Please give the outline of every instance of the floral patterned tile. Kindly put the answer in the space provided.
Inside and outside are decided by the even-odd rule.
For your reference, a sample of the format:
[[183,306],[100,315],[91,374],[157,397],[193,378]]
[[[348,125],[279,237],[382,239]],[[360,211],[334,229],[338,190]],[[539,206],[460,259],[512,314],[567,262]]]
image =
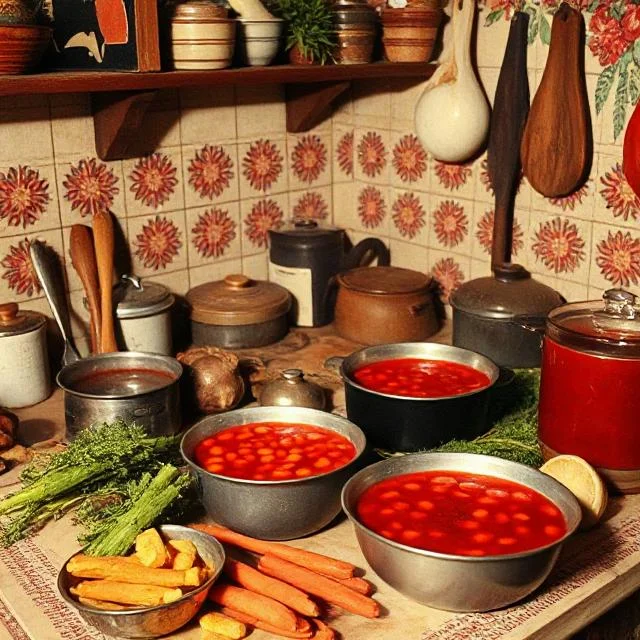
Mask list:
[[354,177],[354,163],[355,159],[354,144],[354,131],[353,127],[339,124],[334,124],[333,129],[332,160],[332,185],[341,182],[352,182]]
[[240,181],[240,199],[256,197],[262,194],[284,193],[288,190],[288,177],[286,169],[286,144],[284,139],[259,138],[251,142],[238,145],[238,150]]
[[385,236],[389,236],[391,214],[390,188],[385,186],[376,186],[364,183],[358,183],[356,192],[354,228],[361,231],[371,232],[376,235]]
[[[472,258],[482,260],[490,260],[492,248],[495,208],[487,203],[473,202],[473,221],[471,231],[471,252]],[[512,261],[522,264],[525,260],[524,241],[528,225],[529,213],[521,211],[515,211],[512,239]]]
[[289,192],[289,206],[285,216],[286,220],[301,219],[314,220],[323,225],[330,224],[333,218],[332,211],[332,190],[331,186],[316,188],[311,188],[307,190]]
[[31,163],[48,164],[53,162],[54,154],[52,140],[51,122],[48,105],[39,107],[17,110],[0,110],[0,164],[13,164],[23,162],[28,158]]
[[127,222],[133,267],[136,275],[143,276],[180,270],[187,268],[187,237],[184,211],[128,218]]
[[391,128],[398,131],[400,125],[404,125],[408,122],[413,123],[411,128],[413,131],[414,115],[415,108],[419,99],[424,91],[426,82],[416,83],[415,79],[407,79],[403,81],[405,85],[404,88],[397,86],[391,95]]
[[633,230],[613,226],[609,224],[593,223],[593,254],[589,282],[589,286],[598,288],[602,291],[614,287],[621,287],[629,289],[637,293],[637,289],[640,285],[640,234],[637,229]]
[[[139,130],[136,134],[136,139],[133,143],[133,147],[137,153],[141,154],[150,148],[155,149],[162,149],[166,147],[173,147],[181,145],[180,120],[180,112],[177,105],[173,108],[162,108],[158,110],[152,108],[148,110],[143,119]],[[138,137],[140,142],[137,141]]]
[[261,252],[262,253],[242,258],[242,273],[252,279],[257,280],[268,280],[268,251]]
[[532,207],[536,210],[554,214],[564,215],[589,221],[593,219],[596,195],[595,182],[595,168],[593,175],[580,187],[575,191],[567,196],[556,198],[546,198],[532,190]]
[[589,295],[588,290],[588,286],[584,284],[567,281],[559,278],[557,281],[556,288],[561,295],[569,302],[576,302],[588,300]]
[[410,243],[392,238],[390,242],[391,265],[395,266],[405,268],[425,273],[429,272],[428,259],[428,247]]
[[470,263],[469,280],[480,278],[488,277],[492,275],[491,262],[487,256],[487,259],[483,260],[471,258]]
[[485,153],[474,161],[474,168],[472,172],[476,177],[475,181],[474,196],[475,201],[481,201],[494,204],[495,200],[494,194],[488,169],[488,162],[486,153]]
[[452,164],[438,161],[434,159],[431,162],[432,171],[431,188],[432,192],[440,195],[458,198],[464,198],[473,199],[474,195],[475,183],[473,173],[474,163],[470,162],[459,164]]
[[581,220],[558,216],[551,216],[538,212],[532,211],[528,237],[526,241],[530,268],[538,272],[562,279],[584,284],[588,283],[589,275],[591,248],[592,223]]
[[182,147],[182,172],[184,184],[184,194],[185,204],[187,208],[205,205],[211,203],[220,203],[239,200],[239,170],[237,146],[232,144],[221,145],[207,144],[197,147]]
[[55,156],[75,154],[91,156],[95,154],[95,142],[93,118],[89,104],[76,104],[63,106],[52,106],[51,111],[51,126]]
[[378,185],[385,185],[389,183],[390,167],[390,155],[389,150],[390,134],[386,131],[356,128],[355,133],[355,171],[354,175],[357,180],[374,183]]
[[184,192],[182,180],[182,157],[180,148],[164,149],[136,159],[122,161],[122,167],[124,175],[126,212],[131,216],[184,209]]
[[155,275],[146,277],[144,282],[155,282],[164,285],[173,293],[182,296],[186,294],[190,287],[189,282],[189,271],[185,269],[169,273]]
[[262,198],[241,201],[240,210],[242,221],[242,256],[246,256],[260,253],[269,248],[269,230],[281,228],[287,219],[288,199],[288,193],[278,195],[269,195]]
[[431,248],[429,251],[430,272],[438,284],[441,297],[444,302],[448,303],[450,295],[464,282],[469,279],[471,260],[470,258]]
[[53,165],[37,166],[32,166],[28,164],[17,164],[0,171],[0,236],[6,236],[37,232],[60,227],[60,219],[56,184],[55,169]]
[[409,190],[402,190],[391,188],[390,193],[390,207],[391,221],[389,232],[391,239],[402,240],[403,244],[410,243],[417,244],[427,247],[429,243],[429,206],[430,198],[427,194],[423,194]]
[[468,256],[471,254],[471,226],[473,215],[473,202],[458,199],[444,198],[437,196],[431,196],[431,207],[430,217],[431,231],[431,247]]
[[242,260],[238,258],[237,259],[225,260],[209,265],[194,268],[189,270],[189,277],[190,289],[202,284],[223,279],[229,274],[242,273]]
[[[490,29],[486,28],[478,28],[477,33],[477,64],[481,67],[487,67],[500,68],[503,61],[509,30],[510,21],[505,20],[498,20]],[[479,25],[484,24],[487,16],[491,10],[487,7],[483,7],[479,13],[478,20]],[[535,52],[531,46],[528,52],[529,58],[528,62],[529,66],[535,65]]]
[[125,216],[125,206],[124,185],[121,162],[104,162],[93,156],[71,156],[56,160],[56,173],[61,221],[64,227],[76,223],[91,223],[91,216],[98,211],[109,210],[120,216]]
[[12,301],[19,302],[43,296],[42,288],[32,264],[29,251],[31,241],[36,239],[43,242],[54,250],[62,261],[63,251],[62,235],[59,229],[28,235],[0,238],[0,301],[7,302]]
[[201,144],[203,132],[204,130],[208,138],[219,144],[226,141],[235,141],[237,136],[235,90],[234,86],[226,87],[212,86],[210,87],[184,88],[180,92],[181,115],[180,122],[182,144]]
[[383,80],[373,83],[366,81],[357,81],[352,84],[352,98],[355,116],[368,116],[380,119],[389,119],[391,116],[391,94],[388,90],[387,82]]
[[290,135],[287,139],[289,186],[289,190],[300,189],[310,186],[316,187],[330,185],[332,180],[331,147],[331,136],[327,134],[308,133],[303,135],[297,136]]
[[213,206],[188,209],[186,213],[188,257],[189,269],[222,260],[239,257],[241,253],[240,222],[240,207],[238,202],[231,202]]
[[395,187],[415,189],[425,192],[429,192],[430,182],[429,166],[434,161],[429,158],[427,153],[415,133],[400,133],[392,132],[390,143],[390,184]]
[[624,227],[628,226],[635,229],[640,219],[640,199],[632,190],[623,174],[620,156],[612,156],[600,154],[598,163],[597,178],[595,182],[595,188],[597,192],[595,199],[594,220]]
[[270,136],[279,137],[284,135],[286,131],[286,111],[283,86],[279,85],[265,85],[253,86],[243,85],[236,88],[236,100],[237,133],[239,141],[252,140],[261,136]]
[[332,186],[333,202],[333,223],[337,226],[343,228],[354,228],[360,226],[357,214],[356,198],[359,185],[352,183],[337,183]]

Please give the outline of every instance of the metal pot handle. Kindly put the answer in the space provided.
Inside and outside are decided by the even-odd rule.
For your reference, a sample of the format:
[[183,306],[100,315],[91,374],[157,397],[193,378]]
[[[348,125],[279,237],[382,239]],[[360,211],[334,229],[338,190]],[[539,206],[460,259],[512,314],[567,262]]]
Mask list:
[[543,340],[546,329],[546,317],[542,317],[538,315],[519,315],[514,317],[508,322],[538,335],[540,342],[540,348],[542,348]]
[[361,241],[352,248],[347,254],[344,259],[342,270],[346,271],[356,267],[363,266],[370,263],[377,257],[379,266],[389,266],[390,262],[390,254],[389,250],[383,242],[377,238],[368,238]]
[[341,372],[341,367],[346,357],[338,356],[333,356],[325,360],[323,364],[325,369],[333,373],[340,374]]

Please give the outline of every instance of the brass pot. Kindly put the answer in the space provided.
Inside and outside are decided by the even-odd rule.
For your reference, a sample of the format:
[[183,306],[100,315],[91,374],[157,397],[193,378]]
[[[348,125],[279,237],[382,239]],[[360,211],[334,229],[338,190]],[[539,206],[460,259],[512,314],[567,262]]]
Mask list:
[[388,343],[426,340],[438,330],[438,322],[434,302],[431,277],[419,272],[401,268],[380,266],[353,269],[337,276],[338,290],[335,311],[335,330],[343,337],[358,343],[370,345]]

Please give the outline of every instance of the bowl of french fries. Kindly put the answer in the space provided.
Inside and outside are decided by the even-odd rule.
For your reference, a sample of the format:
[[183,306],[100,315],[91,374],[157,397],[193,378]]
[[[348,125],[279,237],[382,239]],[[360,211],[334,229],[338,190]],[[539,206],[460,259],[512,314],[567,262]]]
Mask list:
[[225,561],[225,553],[221,544],[212,536],[190,528],[177,525],[164,525],[154,529],[144,530],[136,539],[135,548],[128,556],[88,556],[81,552],[75,554],[66,561],[58,576],[58,588],[64,599],[77,610],[85,620],[105,634],[126,638],[146,638],[157,637],[172,633],[189,622],[202,607],[209,591],[221,572]]

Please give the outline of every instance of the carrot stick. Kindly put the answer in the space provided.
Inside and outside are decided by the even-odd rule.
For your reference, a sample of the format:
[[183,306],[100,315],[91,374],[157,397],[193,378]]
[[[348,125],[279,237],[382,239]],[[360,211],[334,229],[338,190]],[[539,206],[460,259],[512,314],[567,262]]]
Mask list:
[[314,624],[316,625],[317,629],[316,633],[313,636],[313,640],[335,640],[335,634],[334,630],[327,626],[322,621],[318,619],[314,619]]
[[227,557],[224,568],[225,573],[230,579],[249,590],[273,598],[297,612],[312,617],[317,617],[320,613],[318,605],[310,599],[306,593],[282,581],[266,575],[246,564]]
[[313,634],[310,625],[306,631],[290,631],[278,628],[254,617],[227,607],[222,607],[221,612],[226,615],[239,621],[252,626],[256,628],[289,638],[304,640],[311,638]]
[[232,608],[257,618],[276,627],[292,631],[297,631],[297,615],[283,604],[269,597],[236,586],[225,584],[216,584],[211,589],[208,596],[212,601],[223,606]]
[[333,580],[363,595],[367,596],[373,594],[373,585],[366,580],[362,578],[358,577],[350,577],[352,578],[342,579],[330,578]]
[[363,595],[327,577],[317,574],[310,570],[269,554],[266,554],[259,559],[258,569],[269,575],[278,578],[326,601],[339,606],[353,613],[371,618],[378,617],[380,613],[379,604],[371,598]]
[[222,542],[259,554],[269,553],[273,555],[325,575],[342,579],[352,577],[356,568],[353,564],[337,559],[280,543],[260,540],[243,535],[221,526],[212,524],[191,524],[190,527],[207,533],[217,538]]

